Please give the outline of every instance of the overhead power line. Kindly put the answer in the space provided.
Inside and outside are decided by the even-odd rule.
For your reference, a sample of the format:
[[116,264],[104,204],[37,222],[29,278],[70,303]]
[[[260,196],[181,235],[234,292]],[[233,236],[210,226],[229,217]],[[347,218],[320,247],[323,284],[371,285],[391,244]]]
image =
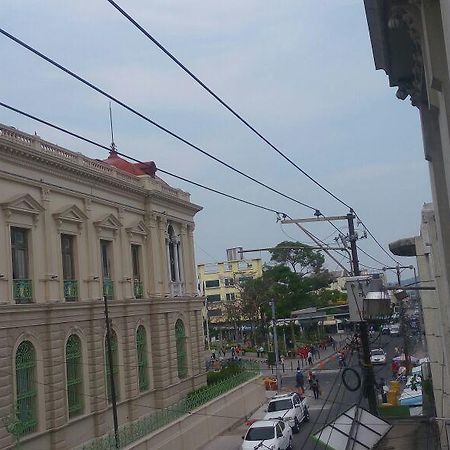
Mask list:
[[72,71],[11,34],[0,28],[0,33],[36,55],[92,89],[121,106],[125,109],[141,118],[177,140],[183,143],[229,169],[275,193],[300,205],[310,209],[316,212],[318,209],[308,204],[298,200],[262,182],[206,151],[174,132],[130,106]]
[[[71,136],[107,151],[111,151],[111,148],[79,134],[29,113],[0,101],[0,106],[38,122]],[[283,214],[288,217],[287,214],[265,206],[243,199],[207,186],[201,184],[157,167],[158,171],[193,185],[225,197],[257,208],[263,210],[274,213],[278,215]],[[146,163],[130,155],[120,152],[116,149],[114,150],[117,154],[137,163],[145,165]],[[309,232],[313,236],[326,246],[325,242],[324,242]],[[377,270],[377,269],[366,265],[365,267]],[[350,258],[346,255],[345,255],[348,260]]]
[[[183,181],[214,193],[251,206],[277,214],[280,214],[280,211],[249,201],[201,184],[170,172],[160,168],[157,168],[158,171]],[[0,106],[4,107],[19,114],[23,115],[36,121],[58,130],[64,133],[108,151],[112,149],[105,145],[99,143],[47,121],[6,104],[0,101]],[[114,150],[117,154],[135,162],[146,165],[146,163],[138,159],[121,152]]]
[[106,0],[124,16],[163,52],[173,61],[194,80],[201,86],[214,98],[248,128],[282,157],[301,172],[305,176],[311,181],[331,196],[340,203],[350,209],[352,209],[350,206],[335,194],[323,185],[307,172],[303,169],[290,158],[243,117],[233,108],[220,97],[199,78],[154,37],[130,15],[113,0]]
[[[209,87],[183,63],[140,24],[116,2],[113,0],[106,0],[152,42],[187,74],[225,108],[242,123],[268,145],[283,158],[298,170],[306,177],[324,191],[348,209],[353,210],[353,208],[341,198],[326,187],[291,159],[272,142],[259,131],[247,120]],[[398,261],[388,252],[384,248],[366,226],[363,224],[369,235],[373,238],[375,242],[389,258],[398,263]],[[357,216],[361,223],[363,223],[359,217]]]
[[[312,210],[317,214],[321,214],[319,209],[296,199],[260,181],[228,163],[213,155],[174,132],[156,122],[100,88],[55,61],[1,28],[0,33],[7,37],[18,44],[79,81],[102,95],[120,105],[125,109],[141,118],[167,134],[208,157],[229,169],[279,195]],[[355,212],[358,219],[364,227],[369,235],[373,238],[377,245],[394,261],[398,264],[398,261],[388,252],[384,248]],[[346,206],[353,210],[347,203],[343,202],[314,179],[310,175],[305,172],[305,176],[309,178],[316,184]],[[297,167],[300,171],[304,172],[301,168]]]

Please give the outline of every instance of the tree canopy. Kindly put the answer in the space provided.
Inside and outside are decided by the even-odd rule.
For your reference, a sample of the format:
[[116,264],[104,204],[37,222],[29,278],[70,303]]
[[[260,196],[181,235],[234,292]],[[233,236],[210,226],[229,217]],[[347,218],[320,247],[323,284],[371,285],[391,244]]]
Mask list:
[[276,245],[274,249],[270,251],[271,255],[271,261],[288,266],[296,273],[302,276],[312,273],[316,274],[320,272],[325,261],[324,255],[307,245],[297,241],[284,241]]

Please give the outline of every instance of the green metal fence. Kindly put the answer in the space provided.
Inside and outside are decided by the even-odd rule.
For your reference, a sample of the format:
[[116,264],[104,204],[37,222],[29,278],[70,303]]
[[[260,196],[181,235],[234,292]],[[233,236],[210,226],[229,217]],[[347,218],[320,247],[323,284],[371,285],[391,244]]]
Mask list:
[[[218,383],[200,389],[192,392],[178,402],[163,409],[155,409],[154,413],[122,426],[119,429],[119,448],[122,448],[138,440],[170,423],[215,398],[227,392],[249,380],[261,372],[259,365],[251,362],[243,364],[244,370],[236,375]],[[110,434],[94,440],[78,448],[80,450],[112,450],[116,448],[114,434],[112,431]]]
[[13,295],[15,302],[19,304],[24,303],[30,303],[33,301],[32,292],[32,281],[28,279],[13,279]]

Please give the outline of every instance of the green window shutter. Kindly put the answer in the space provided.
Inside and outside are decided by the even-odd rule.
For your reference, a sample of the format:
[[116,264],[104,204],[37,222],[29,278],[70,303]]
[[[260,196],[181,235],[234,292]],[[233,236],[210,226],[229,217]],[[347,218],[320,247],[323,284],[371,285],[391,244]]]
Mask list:
[[36,371],[36,353],[33,344],[29,341],[24,341],[19,346],[16,352],[15,367],[16,365],[16,413],[18,421],[17,435],[24,435],[37,430],[37,394]]
[[[116,396],[116,400],[120,401],[119,378],[118,349],[118,345],[117,336],[115,332],[111,330],[111,340],[112,366],[114,382]],[[105,370],[106,376],[107,396],[108,402],[111,402],[111,392],[110,375],[110,371],[108,353],[107,340],[105,336],[105,363],[106,365]]]
[[181,320],[177,320],[175,327],[176,344],[177,358],[177,362],[178,378],[182,379],[187,377],[187,365],[186,342],[186,337],[184,324]]
[[149,388],[148,371],[147,345],[146,330],[142,325],[138,327],[136,334],[136,346],[137,350],[138,370],[138,377],[139,391],[142,392]]
[[71,335],[68,339],[66,345],[66,374],[68,407],[69,419],[82,413],[84,405],[83,400],[83,380],[82,363],[81,340],[77,335]]

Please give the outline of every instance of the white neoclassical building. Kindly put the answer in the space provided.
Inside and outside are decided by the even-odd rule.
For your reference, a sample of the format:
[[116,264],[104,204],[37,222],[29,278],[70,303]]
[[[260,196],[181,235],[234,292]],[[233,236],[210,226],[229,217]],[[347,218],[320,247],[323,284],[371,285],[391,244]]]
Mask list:
[[109,382],[105,346],[105,322],[103,296],[107,296],[112,327],[112,355],[120,424],[127,423],[174,402],[184,394],[204,384],[203,355],[202,301],[197,296],[193,242],[194,216],[202,208],[190,202],[190,194],[171,187],[155,175],[155,163],[132,164],[119,157],[113,150],[105,161],[93,160],[7,126],[0,125],[0,302],[0,418],[0,448],[12,448],[15,435],[19,435],[22,449],[68,449],[111,431],[112,425]]

